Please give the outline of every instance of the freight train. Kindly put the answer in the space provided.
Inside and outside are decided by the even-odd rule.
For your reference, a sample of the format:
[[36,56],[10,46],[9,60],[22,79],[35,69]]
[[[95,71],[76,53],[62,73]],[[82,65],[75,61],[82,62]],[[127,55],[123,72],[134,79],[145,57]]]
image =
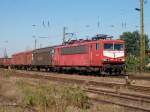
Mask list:
[[110,74],[116,73],[114,74],[120,74],[124,72],[125,64],[124,42],[123,40],[111,39],[113,38],[106,35],[96,35],[96,36],[89,40],[89,39],[85,40],[81,39],[77,40],[72,40],[68,42],[66,42],[60,45],[47,47],[43,48],[37,49],[30,51],[13,54],[11,60],[10,58],[8,59],[2,58],[0,62],[0,66],[6,67],[10,67],[14,69],[34,70],[33,69],[39,70],[43,69],[47,71],[78,71],[83,72],[81,71],[94,72],[102,73],[104,72]]

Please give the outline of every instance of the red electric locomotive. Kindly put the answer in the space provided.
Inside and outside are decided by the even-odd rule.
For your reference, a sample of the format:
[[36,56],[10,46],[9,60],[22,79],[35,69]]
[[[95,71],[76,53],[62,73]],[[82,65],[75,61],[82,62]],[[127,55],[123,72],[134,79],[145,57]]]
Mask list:
[[108,37],[107,35],[97,35],[97,36],[93,38],[90,40],[77,40],[69,42],[64,45],[62,45],[55,47],[55,50],[53,58],[53,65],[59,67],[63,68],[78,69],[83,69],[89,71],[93,71],[106,72],[110,74],[114,73],[118,73],[120,74],[124,69],[125,60],[124,45],[124,41],[120,40],[113,40],[112,37]]

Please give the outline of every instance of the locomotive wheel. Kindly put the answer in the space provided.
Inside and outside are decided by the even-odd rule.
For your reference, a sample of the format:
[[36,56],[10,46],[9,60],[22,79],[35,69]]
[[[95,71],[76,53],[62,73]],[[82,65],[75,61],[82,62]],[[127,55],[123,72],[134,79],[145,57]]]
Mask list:
[[117,69],[116,67],[115,71],[115,75],[120,75],[122,70],[121,69]]
[[112,75],[112,71],[113,72],[111,67],[109,70],[109,75]]

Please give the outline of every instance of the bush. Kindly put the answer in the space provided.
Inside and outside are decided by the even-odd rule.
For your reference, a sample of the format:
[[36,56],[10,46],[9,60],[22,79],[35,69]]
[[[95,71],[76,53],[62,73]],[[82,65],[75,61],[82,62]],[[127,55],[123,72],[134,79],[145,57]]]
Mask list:
[[138,72],[140,69],[140,59],[139,58],[132,55],[129,55],[126,59],[126,68],[127,72]]
[[[126,68],[127,72],[139,72],[140,70],[140,57],[132,56],[134,55],[129,55],[126,59]],[[150,67],[148,66],[149,60],[148,56],[147,58],[146,56],[145,62],[145,66],[144,70],[145,72],[149,72],[150,71]]]

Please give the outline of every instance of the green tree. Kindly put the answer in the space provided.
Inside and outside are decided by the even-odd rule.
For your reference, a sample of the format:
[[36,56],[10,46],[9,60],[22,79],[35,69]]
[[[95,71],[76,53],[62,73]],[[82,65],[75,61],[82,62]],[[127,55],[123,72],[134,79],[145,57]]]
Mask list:
[[[125,41],[125,43],[126,55],[128,55],[139,56],[140,52],[140,35],[138,31],[133,31],[135,32],[124,32],[120,37],[121,39]],[[146,50],[150,49],[149,48],[149,42],[148,35],[145,35],[145,40]]]
[[[137,31],[133,31],[135,32],[125,32],[120,36],[120,40],[121,39],[125,41],[125,45],[126,59],[126,63],[127,71],[134,71],[134,72],[139,70],[140,66],[140,60],[139,62],[140,56],[140,33]],[[149,42],[148,35],[145,35],[145,46],[147,51],[149,48]],[[147,60],[147,56],[146,59],[146,63],[148,62]]]

